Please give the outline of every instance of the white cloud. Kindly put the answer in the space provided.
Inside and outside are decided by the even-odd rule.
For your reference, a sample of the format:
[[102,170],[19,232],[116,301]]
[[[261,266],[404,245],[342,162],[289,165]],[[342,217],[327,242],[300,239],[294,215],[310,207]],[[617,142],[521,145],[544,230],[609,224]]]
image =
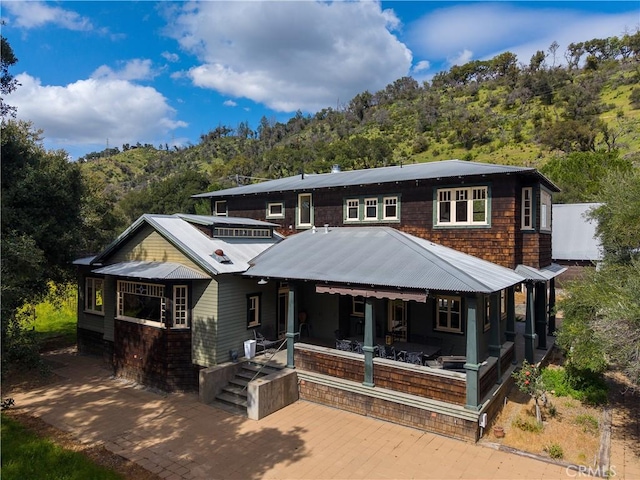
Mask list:
[[638,13],[596,14],[574,8],[570,5],[566,8],[557,8],[551,1],[548,8],[529,8],[517,4],[471,2],[435,10],[407,26],[406,40],[417,57],[428,59],[435,66],[446,68],[465,59],[464,52],[474,52],[467,61],[475,59],[488,59],[507,50],[517,55],[519,62],[527,64],[532,56],[539,50],[547,52],[550,45],[555,41],[560,45],[557,62],[563,61],[563,55],[569,43],[623,35],[624,29],[633,30],[639,23]]
[[316,111],[340,101],[345,102],[364,90],[377,91],[408,73],[412,58],[411,52],[391,32],[400,25],[398,18],[389,10],[382,11],[379,2],[339,2],[207,2],[185,5],[170,18],[167,34],[177,39],[183,49],[198,56],[202,63],[188,72],[193,83],[199,87],[212,89],[224,95],[247,98],[279,111]]
[[164,51],[166,52],[162,52],[161,56],[171,63],[175,63],[175,62],[179,61],[179,57],[177,54]]
[[96,69],[90,77],[96,79],[119,80],[125,80],[129,81],[138,80],[150,80],[157,76],[158,72],[153,70],[151,60],[147,59],[133,59],[125,63],[123,68],[117,71],[112,70],[109,66],[103,65]]
[[430,69],[431,65],[429,61],[423,60],[424,61],[420,61],[415,64],[412,70],[415,73],[417,73],[425,71]]
[[59,27],[71,30],[84,31],[92,30],[93,26],[88,18],[80,16],[78,13],[45,3],[38,1],[7,1],[3,3],[3,8],[15,17],[14,22],[15,26],[28,29],[33,28],[40,27],[46,24],[51,23]]
[[236,107],[238,105],[237,102],[236,102],[232,100],[227,100],[223,102],[223,105],[230,107]]
[[461,66],[467,63],[472,60],[473,56],[473,52],[469,50],[465,49],[453,57],[448,59],[448,63],[452,66],[454,65]]
[[15,76],[21,86],[8,96],[8,102],[17,108],[17,117],[32,122],[35,128],[42,129],[47,142],[72,151],[74,147],[92,145],[104,145],[107,138],[112,146],[118,146],[124,143],[152,143],[163,142],[172,131],[178,128],[187,126],[185,122],[174,120],[175,112],[167,103],[166,98],[153,88],[134,84],[126,80],[103,78],[93,78],[74,82],[65,86],[42,85],[39,79],[25,73]]

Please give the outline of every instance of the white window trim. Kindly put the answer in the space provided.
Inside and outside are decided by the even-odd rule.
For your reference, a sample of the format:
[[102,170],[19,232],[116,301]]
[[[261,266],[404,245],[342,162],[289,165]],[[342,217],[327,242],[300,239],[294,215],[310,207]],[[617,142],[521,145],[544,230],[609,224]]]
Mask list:
[[[348,198],[345,202],[345,222],[359,222],[360,220],[360,199],[356,198]],[[354,218],[349,217],[349,209],[354,207],[352,205],[350,208],[349,202],[355,202],[356,212],[356,217]]]
[[551,232],[551,225],[552,217],[551,219],[552,209],[552,195],[544,189],[541,189],[540,194],[540,231]]
[[[438,295],[436,298],[436,309],[435,330],[444,332],[462,334],[463,332],[462,326],[463,324],[463,313],[462,298],[455,296]],[[440,316],[439,298],[450,300],[448,303],[449,307],[447,310],[447,327],[442,327],[439,322]],[[460,304],[459,319],[459,328],[451,328],[451,301],[456,301]]]
[[[314,218],[313,197],[311,193],[302,193],[298,195],[298,200],[296,216],[296,227],[312,227],[314,222]],[[302,205],[301,201],[302,197],[309,197],[309,223],[302,223],[301,221]]]
[[[189,319],[188,296],[188,287],[185,285],[175,285],[173,288],[173,303],[172,320],[173,318],[172,327],[174,329],[189,329]],[[177,321],[179,312],[183,316],[184,320],[178,324]],[[184,303],[179,303],[178,301],[179,297],[183,299]],[[183,294],[179,294],[182,290]]]
[[[382,220],[399,220],[399,200],[397,196],[389,196],[387,197],[383,197],[382,206]],[[387,200],[391,200],[395,201],[394,205],[396,214],[393,216],[387,216],[386,214]]]
[[[272,202],[267,204],[266,218],[284,218],[285,216],[285,212],[284,203],[282,202]],[[273,213],[271,208],[275,206],[280,206],[282,212],[278,213]]]
[[352,298],[352,311],[351,315],[358,317],[364,317],[365,313],[365,301],[364,297],[358,296]]
[[[219,201],[215,201],[214,204],[214,216],[228,216],[228,212],[227,201],[225,200],[221,200]],[[224,209],[224,213],[219,213],[218,210],[218,204],[222,204],[223,202],[225,207]]]
[[[257,293],[258,294],[249,294],[247,297],[248,306],[247,304],[247,328],[253,328],[261,326],[261,315],[260,311],[261,307],[261,294]],[[249,314],[253,308],[254,312],[253,319],[249,321]],[[254,303],[254,305],[251,304]]]
[[[364,199],[364,204],[363,221],[378,221],[379,217],[379,202],[377,197],[369,197]],[[375,216],[367,216],[368,208],[375,205]],[[375,202],[375,204],[369,205],[368,202]]]
[[[104,279],[100,278],[92,277],[87,277],[85,280],[85,291],[84,310],[85,312],[104,316]],[[95,304],[97,288],[96,286],[99,282],[100,286],[102,301],[102,311],[95,308]],[[90,286],[91,284],[91,291],[94,293],[90,297],[89,292]]]
[[[521,230],[534,230],[534,213],[533,209],[534,205],[533,196],[533,187],[525,187],[522,189],[521,206]],[[527,212],[527,207],[528,209],[528,215]]]
[[[488,186],[470,186],[468,187],[438,188],[436,191],[435,197],[436,205],[435,226],[489,226],[490,207],[489,202],[490,199]],[[456,192],[465,191],[467,196],[467,217],[469,220],[462,222],[456,221]],[[480,221],[473,221],[474,190],[479,190],[484,192],[484,199],[485,205],[484,214],[484,220]],[[451,204],[450,213],[450,221],[444,222],[440,220],[440,212],[442,203],[440,199],[441,193],[449,192],[449,196],[450,200],[446,201]]]
[[[165,313],[166,309],[166,299],[164,295],[164,286],[162,285],[140,282],[124,281],[120,280],[117,284],[117,308],[116,319],[128,321],[134,323],[161,328],[166,328],[165,321],[166,317]],[[155,321],[126,316],[121,314],[122,302],[122,294],[131,292],[122,292],[122,287],[126,284],[144,285],[152,287],[153,290],[162,290],[162,295],[148,295],[161,299],[161,317],[160,321]]]

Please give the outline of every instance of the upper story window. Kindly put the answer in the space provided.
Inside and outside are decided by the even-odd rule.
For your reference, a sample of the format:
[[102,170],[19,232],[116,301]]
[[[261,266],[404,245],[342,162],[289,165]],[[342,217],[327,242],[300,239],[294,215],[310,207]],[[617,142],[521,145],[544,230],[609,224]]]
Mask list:
[[487,225],[489,217],[488,206],[488,187],[464,187],[458,188],[438,189],[436,195],[437,200],[436,217],[436,225],[441,226]]
[[462,333],[462,313],[461,309],[462,303],[460,297],[446,296],[436,296],[437,308],[437,319],[435,329],[440,331],[456,333]]
[[532,187],[526,187],[522,189],[522,200],[521,229],[534,229],[533,202],[533,191]]
[[346,199],[346,221],[359,221],[359,199]]
[[84,307],[87,312],[104,315],[104,305],[103,301],[104,283],[103,279],[90,277],[85,279],[85,303]]
[[383,200],[384,204],[383,217],[384,220],[398,220],[398,197],[385,197]]
[[303,194],[299,194],[298,198],[297,219],[296,217],[298,227],[311,227],[313,224],[313,207],[312,194],[308,193]]
[[277,203],[268,203],[266,217],[269,218],[284,218],[284,205],[281,201]]
[[227,202],[223,200],[221,201],[215,201],[214,206],[214,215],[217,216],[227,216]]
[[214,237],[235,237],[244,238],[248,237],[259,238],[271,238],[272,232],[270,228],[260,228],[228,227],[215,227],[214,232]]
[[378,220],[378,198],[368,198],[364,200],[365,204],[365,220]]
[[544,190],[541,190],[540,195],[540,231],[551,231],[551,226],[552,198],[550,193]]
[[362,221],[369,222],[383,222],[388,221],[397,222],[400,218],[400,196],[390,196],[350,198],[344,200],[344,222],[358,222]]

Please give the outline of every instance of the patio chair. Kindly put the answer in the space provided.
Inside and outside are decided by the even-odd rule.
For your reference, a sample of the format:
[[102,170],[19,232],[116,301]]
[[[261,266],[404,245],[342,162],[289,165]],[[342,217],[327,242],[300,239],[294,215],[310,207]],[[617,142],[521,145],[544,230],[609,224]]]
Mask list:
[[378,356],[381,358],[385,358],[389,359],[396,360],[396,354],[395,349],[393,346],[387,345],[378,345]]
[[407,364],[408,363],[419,365],[423,365],[423,352],[407,352],[404,360]]
[[353,349],[351,340],[343,339],[336,339],[336,349],[343,351],[352,351]]
[[280,344],[280,340],[270,340],[266,339],[263,334],[256,329],[253,329],[254,337],[256,341],[256,350],[261,347],[263,352],[272,348],[276,348]]
[[362,342],[356,341],[353,344],[353,350],[355,353],[364,354],[364,352],[363,348],[364,344]]

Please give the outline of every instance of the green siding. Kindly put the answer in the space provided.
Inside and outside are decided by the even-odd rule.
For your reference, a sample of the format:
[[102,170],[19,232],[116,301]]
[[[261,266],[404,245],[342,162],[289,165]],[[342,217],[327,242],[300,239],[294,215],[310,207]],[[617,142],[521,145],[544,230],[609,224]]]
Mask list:
[[216,343],[217,331],[217,312],[218,286],[217,279],[208,282],[194,282],[192,290],[192,299],[193,303],[192,314],[192,353],[193,363],[205,367],[217,365],[218,351]]

